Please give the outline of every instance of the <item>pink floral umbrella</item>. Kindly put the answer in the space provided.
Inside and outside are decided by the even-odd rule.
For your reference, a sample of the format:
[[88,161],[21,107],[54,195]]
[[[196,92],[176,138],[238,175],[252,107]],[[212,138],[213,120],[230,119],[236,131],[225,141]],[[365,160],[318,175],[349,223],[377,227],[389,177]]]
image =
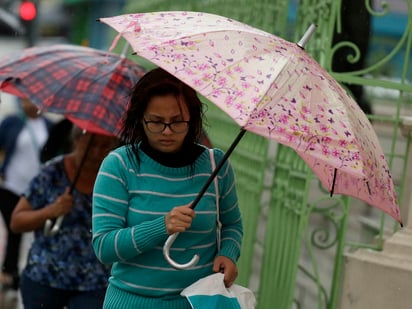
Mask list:
[[[245,131],[253,132],[293,148],[305,161],[330,193],[343,194],[357,198],[384,211],[401,223],[400,213],[394,186],[385,157],[373,127],[359,106],[333,78],[312,58],[307,54],[300,43],[296,44],[229,18],[201,12],[168,11],[136,14],[129,14],[99,19],[119,32],[113,44],[122,36],[129,42],[136,54],[143,57],[166,70],[192,87],[219,107],[235,120],[241,128],[238,140]],[[302,42],[308,40],[304,35]]]

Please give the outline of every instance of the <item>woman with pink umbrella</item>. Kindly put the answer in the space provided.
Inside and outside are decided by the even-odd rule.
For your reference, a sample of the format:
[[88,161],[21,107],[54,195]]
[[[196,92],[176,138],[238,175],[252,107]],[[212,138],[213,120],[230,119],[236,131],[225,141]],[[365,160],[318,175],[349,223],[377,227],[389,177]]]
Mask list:
[[[199,279],[216,272],[223,272],[225,286],[231,286],[237,277],[236,263],[239,257],[242,239],[242,225],[233,170],[228,160],[218,174],[216,186],[210,186],[196,207],[196,213],[191,207],[198,193],[212,173],[214,161],[219,162],[225,154],[217,149],[211,150],[197,143],[202,131],[202,104],[194,90],[162,69],[154,69],[141,78],[134,88],[125,117],[121,137],[125,145],[112,152],[103,162],[96,180],[93,195],[93,244],[96,255],[104,263],[113,265],[105,300],[104,308],[180,308],[191,308],[189,303],[180,293],[187,287]],[[197,265],[186,270],[176,269],[167,262],[163,255],[162,246],[168,237],[175,233],[182,233],[173,249],[173,256],[181,262],[189,260],[196,253],[201,254]],[[217,218],[222,224],[220,241],[216,240],[219,232]]]

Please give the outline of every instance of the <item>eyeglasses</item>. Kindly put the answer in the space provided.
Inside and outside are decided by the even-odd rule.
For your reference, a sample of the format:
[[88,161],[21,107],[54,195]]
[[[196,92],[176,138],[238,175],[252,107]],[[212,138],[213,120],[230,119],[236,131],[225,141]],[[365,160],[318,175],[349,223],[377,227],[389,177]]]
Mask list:
[[167,127],[174,133],[181,133],[186,132],[189,126],[189,121],[176,121],[168,123],[167,123],[160,121],[148,121],[144,119],[145,120],[143,120],[149,132],[154,133],[159,133],[163,132],[166,128]]

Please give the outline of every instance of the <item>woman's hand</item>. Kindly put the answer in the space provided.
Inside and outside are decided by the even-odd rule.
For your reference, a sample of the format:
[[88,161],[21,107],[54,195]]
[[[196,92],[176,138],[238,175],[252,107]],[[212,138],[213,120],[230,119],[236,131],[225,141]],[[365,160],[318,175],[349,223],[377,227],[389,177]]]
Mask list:
[[54,218],[65,215],[71,211],[73,206],[73,198],[69,187],[67,187],[64,193],[57,198],[54,203],[49,206],[52,210],[51,213],[52,213],[51,217]]
[[66,188],[65,192],[61,195],[51,204],[46,207],[43,207],[39,209],[33,209],[26,197],[22,196],[13,211],[11,218],[10,227],[13,232],[20,233],[32,231],[43,227],[47,219],[53,219],[66,214],[72,210],[73,204],[73,199],[70,193],[70,188]]
[[217,256],[214,261],[213,270],[215,273],[220,272],[224,274],[224,283],[227,288],[231,286],[234,282],[238,276],[238,272],[237,267],[233,261],[227,257],[223,256]]
[[168,235],[170,235],[179,232],[183,232],[188,229],[191,225],[192,221],[195,216],[194,210],[189,207],[190,205],[181,206],[175,207],[165,216],[165,224]]

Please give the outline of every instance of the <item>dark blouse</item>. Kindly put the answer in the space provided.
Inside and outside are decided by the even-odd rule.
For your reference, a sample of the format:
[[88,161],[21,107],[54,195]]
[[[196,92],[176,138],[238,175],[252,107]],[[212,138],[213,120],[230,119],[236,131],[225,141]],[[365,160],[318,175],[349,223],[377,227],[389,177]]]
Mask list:
[[[105,266],[98,261],[92,247],[91,223],[92,219],[92,196],[73,189],[74,206],[71,212],[65,216],[59,232],[53,236],[45,236],[42,228],[34,231],[35,237],[29,252],[26,266],[23,273],[32,280],[43,285],[66,290],[87,291],[105,288],[109,277],[109,266]],[[65,172],[62,155],[50,161],[43,168],[38,176],[33,179],[25,195],[34,209],[40,209],[53,202],[57,197],[63,193],[66,187],[70,187],[71,183]]]

